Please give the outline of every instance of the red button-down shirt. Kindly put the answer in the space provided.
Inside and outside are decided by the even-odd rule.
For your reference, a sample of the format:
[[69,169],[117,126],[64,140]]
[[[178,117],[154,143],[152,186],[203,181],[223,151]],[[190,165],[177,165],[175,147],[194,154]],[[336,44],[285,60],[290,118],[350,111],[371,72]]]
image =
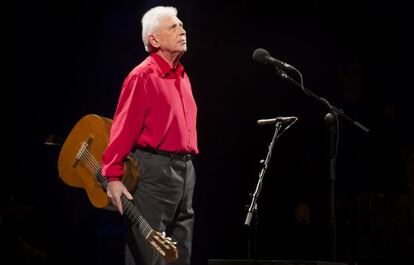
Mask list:
[[112,180],[123,175],[123,162],[125,158],[135,147],[150,148],[179,153],[187,153],[198,154],[196,125],[197,107],[192,92],[190,81],[182,66],[179,62],[176,69],[172,69],[166,61],[156,53],[152,53],[139,65],[132,70],[126,78],[124,82],[111,128],[109,142],[102,158],[102,174]]

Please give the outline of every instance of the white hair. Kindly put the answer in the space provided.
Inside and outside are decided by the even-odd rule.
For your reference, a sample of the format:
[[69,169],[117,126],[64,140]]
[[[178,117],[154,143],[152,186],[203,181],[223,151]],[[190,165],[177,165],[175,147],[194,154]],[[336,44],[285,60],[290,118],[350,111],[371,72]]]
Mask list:
[[146,52],[150,52],[152,51],[152,47],[148,42],[148,36],[153,33],[154,33],[154,31],[158,25],[161,18],[166,17],[173,16],[171,17],[177,16],[177,10],[175,7],[167,6],[158,6],[152,8],[146,12],[143,16],[141,21],[142,27],[142,38],[145,48]]

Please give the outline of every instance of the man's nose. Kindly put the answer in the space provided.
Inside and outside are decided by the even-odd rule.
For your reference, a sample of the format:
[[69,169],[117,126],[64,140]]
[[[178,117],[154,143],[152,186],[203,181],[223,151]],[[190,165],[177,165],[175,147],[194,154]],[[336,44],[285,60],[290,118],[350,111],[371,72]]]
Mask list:
[[184,27],[180,26],[180,35],[186,34],[186,29],[185,31]]

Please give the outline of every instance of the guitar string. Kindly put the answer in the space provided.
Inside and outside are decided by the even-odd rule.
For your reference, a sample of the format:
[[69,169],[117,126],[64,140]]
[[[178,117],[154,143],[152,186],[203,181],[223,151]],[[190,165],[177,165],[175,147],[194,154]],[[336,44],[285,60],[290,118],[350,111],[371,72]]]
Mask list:
[[[82,160],[86,166],[91,172],[95,174],[96,178],[98,178],[98,183],[105,189],[107,188],[108,184],[107,178],[103,176],[101,172],[101,168],[100,164],[96,161],[95,157],[91,154],[87,148],[88,145],[85,143],[83,143],[78,153],[77,158],[78,160]],[[153,230],[152,228],[140,214],[139,210],[136,207],[135,209],[138,214],[138,217],[132,209],[135,205],[131,201],[127,200],[126,196],[122,194],[121,199],[127,207],[126,208],[126,212],[132,214],[139,223],[140,225],[138,228],[146,239],[149,237]],[[160,249],[153,247],[158,251]],[[163,256],[165,255],[160,252]],[[167,241],[168,243],[168,238]]]
[[[100,183],[100,184],[104,186],[104,188],[107,188],[107,184],[108,186],[106,179],[101,175],[100,170],[101,172],[101,167],[99,166],[97,162],[92,156],[89,151],[86,150],[84,153],[85,155],[84,157],[87,163],[87,165],[91,167],[93,172],[97,177]],[[127,211],[131,210],[129,205],[124,205],[126,206],[125,209]]]
[[[84,159],[85,163],[88,167],[90,171],[96,175],[101,185],[105,185],[105,189],[108,186],[106,178],[101,174],[101,168],[97,161],[96,160],[89,151],[89,150],[85,148],[81,155]],[[142,216],[138,215],[133,211],[132,210],[133,205],[131,201],[127,199],[124,195],[123,196],[122,194],[121,199],[125,207],[126,214],[127,213],[132,214],[138,222],[140,231],[142,232],[145,237],[148,237],[152,230],[153,230]]]
[[[135,211],[133,211],[134,204],[131,201],[127,199],[125,195],[122,195],[121,199],[126,206],[126,212],[132,214],[135,218],[135,220],[138,220],[139,225],[139,229],[145,238],[148,238],[153,230],[152,228],[140,214],[138,210],[135,206]],[[101,180],[103,184],[108,185],[107,179],[101,173],[101,167],[94,157],[86,147],[80,156],[84,158],[83,160],[90,171],[96,175]],[[169,239],[168,239],[163,243],[167,243]],[[173,249],[177,249],[173,246],[172,244]],[[154,248],[158,251],[160,249]],[[136,212],[139,213],[137,216]]]
[[[131,201],[126,198],[124,194],[123,196],[122,194],[121,199],[124,204],[126,213],[128,213],[132,215],[135,219],[138,222],[140,231],[147,237],[153,229],[150,227],[148,223],[144,220],[142,216],[135,214],[135,213],[132,209],[133,205]],[[87,166],[91,167],[91,171],[95,171],[94,172],[101,181],[101,183],[105,184],[107,187],[107,181],[105,177],[101,174],[101,167],[89,151],[87,148],[84,153],[86,156]],[[137,208],[136,211],[138,211]]]

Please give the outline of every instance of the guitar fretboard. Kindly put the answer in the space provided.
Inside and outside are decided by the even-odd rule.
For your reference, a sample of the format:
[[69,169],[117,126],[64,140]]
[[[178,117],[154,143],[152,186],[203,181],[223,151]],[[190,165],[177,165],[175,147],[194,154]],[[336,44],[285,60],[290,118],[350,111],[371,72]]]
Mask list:
[[[76,158],[77,161],[74,163],[78,163],[78,161],[82,161],[87,167],[96,177],[97,181],[103,188],[106,191],[108,187],[108,183],[107,178],[103,176],[101,172],[101,168],[100,164],[96,160],[90,152],[88,148],[90,141],[88,140],[87,142],[83,142],[80,148]],[[153,230],[152,228],[144,218],[132,201],[128,200],[124,194],[122,194],[121,198],[123,209],[125,213],[131,222],[135,225],[142,235],[146,238],[150,235]]]

